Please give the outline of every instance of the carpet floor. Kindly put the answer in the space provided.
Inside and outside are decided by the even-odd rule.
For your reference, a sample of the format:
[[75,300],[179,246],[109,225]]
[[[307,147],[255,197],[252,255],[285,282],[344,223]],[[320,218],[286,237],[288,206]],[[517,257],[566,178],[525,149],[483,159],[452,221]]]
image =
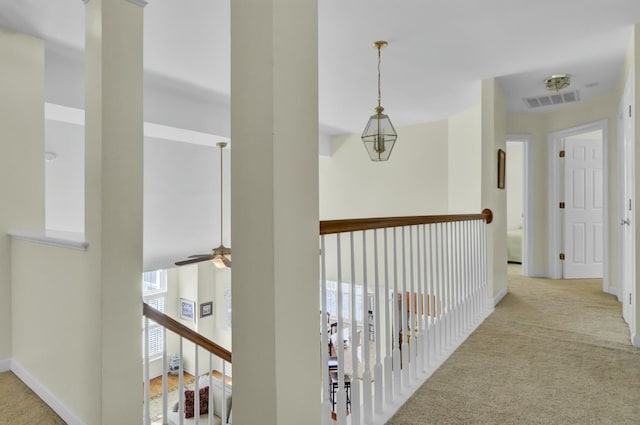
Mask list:
[[0,425],[65,425],[64,421],[16,376],[11,372],[0,373]]
[[554,424],[563,425],[610,424],[614,425],[640,424],[640,350],[630,344],[629,331],[621,316],[621,306],[613,296],[602,293],[602,279],[558,280],[522,278],[520,265],[508,265],[508,293],[498,305],[493,313],[428,380],[386,424],[392,425],[457,424]]
[[[628,329],[621,317],[621,306],[613,296],[602,293],[602,281],[598,279],[572,280],[526,279],[520,276],[520,266],[509,265],[509,292],[487,319],[406,403],[387,424],[394,425],[461,424],[470,425],[530,424],[559,425],[613,425],[640,424],[640,350],[630,346]],[[65,423],[11,372],[0,373],[0,425],[57,425]]]

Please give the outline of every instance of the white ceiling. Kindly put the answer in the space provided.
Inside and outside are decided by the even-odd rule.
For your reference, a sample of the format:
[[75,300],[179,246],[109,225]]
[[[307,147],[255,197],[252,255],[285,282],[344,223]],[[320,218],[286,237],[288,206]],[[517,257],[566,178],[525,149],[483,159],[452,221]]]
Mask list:
[[[640,2],[636,0],[450,0],[446,1],[318,0],[319,28],[320,121],[323,131],[333,133],[361,131],[376,102],[376,51],[370,46],[373,41],[385,38],[390,46],[382,52],[382,103],[396,126],[445,118],[479,104],[481,79],[496,77],[507,94],[509,112],[527,112],[521,98],[546,94],[541,81],[550,73],[570,73],[573,78],[571,88],[579,90],[581,99],[610,92],[618,79],[633,24],[640,21]],[[230,87],[229,0],[150,0],[145,9],[145,65],[147,78],[174,92],[193,96],[198,92],[202,102],[219,102],[222,109],[228,103]],[[49,49],[63,56],[81,58],[78,52],[84,45],[84,3],[80,0],[0,0],[0,25],[43,37]],[[55,102],[77,106],[77,100],[63,98],[67,90],[57,89]],[[67,83],[82,88],[82,83],[74,80]],[[68,90],[69,96],[78,95],[78,90]],[[228,124],[218,134],[228,132]],[[49,78],[47,84],[57,84]]]

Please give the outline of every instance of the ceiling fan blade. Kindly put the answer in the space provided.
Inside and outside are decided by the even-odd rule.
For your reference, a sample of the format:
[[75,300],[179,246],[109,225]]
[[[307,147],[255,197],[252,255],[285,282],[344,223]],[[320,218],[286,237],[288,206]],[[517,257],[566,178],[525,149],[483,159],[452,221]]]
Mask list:
[[191,255],[186,258],[193,258],[206,257],[210,257],[213,255],[211,254],[198,254],[194,255]]
[[202,256],[195,258],[193,258],[176,262],[175,265],[179,266],[191,264],[209,260],[210,260],[214,257],[212,255],[208,255],[206,256]]
[[226,256],[222,256],[221,259],[224,264],[229,268],[231,268],[231,260]]

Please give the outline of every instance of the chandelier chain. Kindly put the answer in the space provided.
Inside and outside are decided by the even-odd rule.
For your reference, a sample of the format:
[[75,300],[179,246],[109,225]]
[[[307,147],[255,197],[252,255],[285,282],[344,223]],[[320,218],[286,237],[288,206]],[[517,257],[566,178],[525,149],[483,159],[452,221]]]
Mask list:
[[378,47],[378,107],[382,106],[381,105],[381,86],[380,82],[381,66],[381,47]]

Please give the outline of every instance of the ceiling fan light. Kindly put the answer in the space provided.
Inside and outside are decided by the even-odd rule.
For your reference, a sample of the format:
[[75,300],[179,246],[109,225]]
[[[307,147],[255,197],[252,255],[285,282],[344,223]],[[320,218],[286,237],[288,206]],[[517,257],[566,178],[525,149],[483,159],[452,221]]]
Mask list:
[[212,261],[215,267],[219,269],[223,269],[227,268],[227,267],[223,260],[221,256],[217,256],[213,258]]

